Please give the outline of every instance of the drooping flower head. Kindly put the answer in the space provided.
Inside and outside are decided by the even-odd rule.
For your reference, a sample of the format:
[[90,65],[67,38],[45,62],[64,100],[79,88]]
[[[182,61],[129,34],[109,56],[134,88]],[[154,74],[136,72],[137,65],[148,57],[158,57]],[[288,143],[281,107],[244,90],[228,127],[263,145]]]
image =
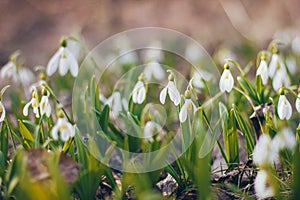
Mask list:
[[48,76],[52,76],[57,70],[58,69],[61,76],[62,76],[66,75],[69,69],[73,77],[76,77],[78,74],[78,63],[75,57],[70,50],[66,48],[67,46],[67,42],[64,38],[61,43],[61,47],[58,50],[52,57],[49,61],[47,65],[47,71],[46,71]]
[[300,113],[300,85],[298,88],[298,96],[295,102],[295,106],[297,111]]
[[24,116],[28,116],[28,110],[30,105],[31,105],[33,109],[33,113],[34,113],[36,118],[39,118],[40,117],[39,110],[39,101],[38,97],[37,90],[36,88],[33,88],[32,93],[32,97],[30,101],[24,106],[23,110],[23,114]]
[[225,91],[229,93],[232,89],[234,84],[234,80],[232,75],[230,71],[230,67],[228,63],[226,62],[224,65],[224,70],[221,76],[219,84],[219,89],[220,87],[221,92],[225,92]]
[[284,94],[284,92],[283,88],[280,88],[279,93],[280,94],[278,104],[277,111],[278,115],[281,120],[286,119],[286,120],[290,119],[290,118],[292,114],[292,107],[288,100]]
[[262,81],[263,85],[266,85],[268,81],[268,68],[267,64],[268,66],[266,59],[266,55],[264,53],[261,55],[260,62],[260,63],[256,72],[256,76],[261,76]]
[[191,92],[189,88],[185,91],[185,101],[179,113],[179,119],[181,123],[185,122],[187,118],[189,111],[193,111],[194,114],[197,110],[197,108],[191,99]]
[[53,127],[51,131],[51,135],[54,140],[58,140],[59,138],[58,133],[60,133],[60,137],[62,141],[66,142],[69,138],[71,138],[75,136],[75,129],[65,116],[61,110],[59,110],[57,114],[58,119],[57,120],[56,124]]
[[153,76],[155,79],[160,81],[164,79],[165,75],[165,73],[163,69],[159,63],[155,61],[154,61],[147,63],[143,73],[144,74],[147,81],[150,81]]
[[44,88],[42,90],[42,97],[40,103],[40,109],[41,115],[42,117],[45,113],[47,117],[50,117],[51,113],[51,106],[49,101],[49,97],[50,95],[49,91]]
[[270,136],[268,134],[264,133],[259,137],[259,139],[256,145],[255,146],[253,153],[253,162],[258,165],[261,166],[272,166],[273,164],[278,162],[278,151],[277,153],[276,149],[272,148],[272,140]]
[[175,81],[173,73],[170,70],[166,71],[171,73],[170,74],[168,78],[168,84],[164,87],[160,93],[160,102],[163,104],[165,104],[165,102],[167,95],[167,93],[170,99],[174,104],[176,106],[178,106],[180,102],[180,94],[177,88],[176,87]]
[[0,95],[0,122],[3,122],[5,118],[6,114],[6,111],[4,106],[2,102],[2,96],[4,92],[5,92],[8,87],[11,87],[8,85],[6,86],[1,90]]
[[143,74],[141,74],[138,79],[138,81],[134,87],[133,91],[132,92],[132,98],[133,102],[137,104],[141,104],[145,101],[146,97],[146,87],[143,80]]
[[258,199],[264,199],[268,198],[273,197],[276,193],[275,189],[272,184],[275,184],[271,181],[273,180],[269,177],[273,176],[267,172],[269,171],[263,170],[259,170],[261,171],[258,171],[254,184],[255,192]]

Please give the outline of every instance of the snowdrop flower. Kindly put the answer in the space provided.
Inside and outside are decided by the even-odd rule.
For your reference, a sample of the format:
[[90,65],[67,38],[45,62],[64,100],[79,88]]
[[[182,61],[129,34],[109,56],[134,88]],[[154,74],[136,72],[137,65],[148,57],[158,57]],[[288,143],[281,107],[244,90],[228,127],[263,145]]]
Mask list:
[[295,102],[295,106],[297,111],[300,113],[300,86],[298,89],[298,96]]
[[269,65],[268,72],[270,78],[273,78],[278,70],[284,68],[284,64],[280,56],[279,56],[277,47],[273,47],[272,53],[273,52],[271,59],[271,61]]
[[3,122],[5,118],[6,112],[4,106],[0,100],[0,122]]
[[199,62],[203,54],[203,50],[198,45],[194,43],[190,44],[189,44],[186,49],[185,53],[185,57],[190,61],[195,63]]
[[190,97],[190,90],[187,90],[185,93],[185,101],[179,113],[179,119],[181,123],[184,123],[186,121],[187,117],[189,111],[193,111],[195,113],[197,111],[197,107],[195,105],[192,101]]
[[264,199],[272,197],[275,195],[275,190],[272,186],[272,183],[270,179],[269,180],[269,175],[267,171],[263,170],[259,170],[261,171],[258,171],[254,184],[255,192],[258,199]]
[[204,80],[205,81],[210,81],[213,77],[211,73],[207,71],[199,69],[197,70],[195,70],[193,76],[192,80],[193,80],[192,82],[193,86],[197,87],[198,88],[204,88],[205,86]]
[[178,106],[180,102],[180,94],[177,88],[176,87],[175,83],[174,76],[171,71],[168,70],[167,72],[170,72],[170,74],[168,78],[169,82],[168,83],[162,90],[160,93],[160,102],[163,104],[165,104],[165,102],[167,94],[168,94],[170,99],[174,104],[176,106]]
[[299,55],[300,53],[300,37],[298,36],[294,38],[292,42],[292,49],[294,53]]
[[42,97],[40,103],[40,109],[41,115],[42,117],[45,113],[47,117],[50,117],[51,113],[51,106],[49,102],[49,98],[50,94],[45,88],[43,88],[42,93]]
[[262,54],[260,63],[256,72],[256,76],[259,76],[260,74],[262,81],[263,85],[266,85],[268,81],[268,68],[266,60],[266,56],[264,54],[263,56]]
[[143,53],[142,55],[144,62],[154,61],[158,62],[163,60],[164,54],[163,56],[163,51],[161,50],[162,46],[160,41],[152,41],[147,48],[147,49],[142,52]]
[[103,99],[103,96],[100,100],[102,99],[103,102],[110,107],[114,117],[118,116],[120,111],[122,111],[122,106],[126,109],[128,103],[127,102],[125,98],[122,99],[119,91],[115,91],[110,97],[106,99],[105,96]]
[[146,88],[144,83],[142,79],[143,79],[143,74],[141,74],[138,79],[138,81],[134,87],[132,94],[132,99],[134,103],[138,104],[142,104],[146,98]]
[[281,87],[286,86],[290,86],[291,82],[290,84],[290,79],[288,73],[287,75],[287,71],[285,67],[278,69],[273,79],[272,83],[273,89],[277,91]]
[[35,83],[30,86],[30,91],[32,91],[36,88],[43,87],[43,84],[47,85],[46,78],[46,76],[44,72],[43,71],[40,75],[39,79],[40,77],[40,80],[39,81]]
[[32,97],[30,101],[24,106],[23,110],[23,114],[24,116],[28,116],[28,110],[30,105],[32,106],[33,110],[34,113],[36,118],[39,118],[40,117],[39,112],[39,104],[37,92],[36,87],[32,92]]
[[277,149],[272,148],[272,141],[271,137],[267,134],[263,133],[259,138],[259,139],[254,149],[253,154],[253,162],[256,164],[261,166],[266,165],[273,165],[273,164],[278,162],[278,154],[276,150]]
[[229,68],[229,64],[227,63],[225,63],[224,68],[224,70],[221,76],[220,80],[219,85],[221,92],[225,92],[225,91],[229,93],[232,89],[234,84],[234,80]]
[[4,92],[5,92],[8,87],[11,87],[8,85],[4,87],[0,92],[0,122],[3,122],[5,118],[6,114],[5,108],[2,102],[2,96]]
[[285,149],[285,148],[289,149],[293,149],[295,147],[296,143],[296,138],[294,134],[290,128],[284,128],[281,132],[277,133],[275,137],[273,138],[272,143],[272,147],[277,150],[278,154],[280,152],[278,151]]
[[67,46],[67,41],[65,40],[63,40],[61,44],[61,46],[58,50],[53,56],[48,63],[47,68],[47,74],[48,76],[52,76],[57,70],[58,69],[61,76],[63,76],[67,74],[67,73],[69,69],[73,77],[76,77],[78,74],[78,63],[74,55],[66,48]]
[[288,100],[284,94],[284,93],[283,89],[280,89],[279,93],[280,95],[278,103],[278,105],[277,109],[278,115],[281,120],[286,119],[286,120],[290,119],[290,118],[292,114],[292,107]]
[[115,44],[114,44],[116,49],[118,50],[118,54],[119,60],[120,65],[125,65],[130,64],[137,63],[138,59],[137,53],[135,51],[131,51],[132,47],[131,49],[130,39],[125,36],[120,36],[122,37],[118,37]]
[[18,68],[16,62],[16,60],[20,53],[16,52],[15,53],[11,55],[9,60],[8,63],[3,66],[1,70],[0,75],[2,79],[7,78],[9,78],[13,80],[13,82],[16,82],[21,81],[23,85],[26,85],[30,83],[34,78],[34,74],[29,69],[25,68]]
[[56,123],[53,127],[51,131],[51,135],[54,140],[58,140],[58,133],[60,133],[60,137],[62,141],[66,142],[69,138],[71,138],[75,136],[75,130],[74,125],[73,127],[71,123],[69,123],[67,119],[62,112],[61,110],[58,114],[58,118]]
[[161,66],[158,62],[154,61],[149,63],[147,63],[145,68],[143,73],[144,73],[145,77],[149,82],[153,76],[155,79],[160,81],[164,79],[165,75],[165,73]]
[[290,74],[294,74],[297,73],[298,69],[297,64],[295,57],[291,56],[288,56],[286,59],[286,64],[288,69],[290,73]]
[[147,121],[146,125],[144,127],[144,139],[146,139],[148,141],[153,141],[152,137],[154,137],[152,136],[158,132],[158,131],[162,130],[162,127],[160,125],[153,121]]

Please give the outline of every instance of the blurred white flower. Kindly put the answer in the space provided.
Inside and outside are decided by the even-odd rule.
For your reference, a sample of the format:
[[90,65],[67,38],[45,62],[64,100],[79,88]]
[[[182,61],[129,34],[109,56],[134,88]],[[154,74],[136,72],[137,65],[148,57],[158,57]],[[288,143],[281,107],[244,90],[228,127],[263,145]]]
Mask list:
[[42,96],[40,103],[40,109],[41,115],[42,117],[45,113],[47,117],[50,117],[51,113],[51,106],[49,100],[50,93],[47,90],[46,92],[44,88],[43,91],[44,89],[43,93],[44,93]]
[[291,56],[288,56],[286,59],[286,64],[288,69],[290,73],[290,74],[294,74],[297,73],[298,69],[297,64],[295,57]]
[[272,78],[274,77],[277,71],[284,72],[282,71],[286,71],[286,69],[284,63],[282,59],[279,55],[278,52],[274,52],[272,55],[271,60],[269,64],[268,73],[269,77]]
[[129,37],[124,36],[120,36],[122,37],[118,37],[115,44],[114,43],[116,50],[117,48],[119,58],[118,60],[121,65],[132,64],[137,63],[138,59],[137,53],[134,51],[130,51],[132,50]]
[[6,113],[5,108],[1,101],[0,102],[0,122],[3,122],[5,118]]
[[142,57],[144,62],[150,62],[154,61],[159,62],[163,60],[164,59],[164,55],[162,49],[161,49],[162,47],[161,42],[157,40],[153,41],[152,41],[142,53]]
[[262,166],[263,165],[273,165],[273,164],[278,162],[278,151],[277,153],[276,149],[272,148],[272,141],[271,137],[267,134],[263,133],[259,138],[259,139],[256,145],[255,146],[253,153],[253,162],[258,165]]
[[144,68],[143,74],[144,74],[146,79],[149,81],[150,81],[153,76],[155,79],[160,81],[164,79],[165,77],[165,73],[163,69],[159,63],[155,61],[153,61],[147,64],[146,65],[145,70]]
[[111,108],[111,111],[114,117],[116,117],[118,116],[120,111],[122,111],[122,106],[126,109],[128,104],[126,99],[124,98],[122,99],[119,91],[114,91],[110,97],[106,99],[105,97],[103,98],[100,97],[101,102],[102,101]]
[[277,70],[273,79],[272,84],[274,90],[276,91],[280,89],[281,87],[286,86],[286,87],[290,86],[290,80],[289,75],[288,75],[286,70],[285,67],[283,68],[281,68]]
[[286,120],[290,119],[290,118],[292,114],[292,107],[288,100],[284,94],[280,94],[279,101],[278,100],[278,105],[277,109],[278,115],[281,120],[286,119]]
[[34,74],[29,69],[25,68],[20,68],[18,69],[16,64],[15,61],[10,60],[9,62],[2,67],[1,72],[1,77],[2,79],[7,78],[12,79],[14,83],[15,82],[21,81],[23,85],[26,85],[30,83],[34,78]]
[[296,139],[295,135],[291,129],[289,128],[285,128],[278,133],[276,135],[273,139],[272,142],[272,146],[279,154],[279,151],[286,148],[289,149],[293,149],[295,147],[296,143]]
[[300,37],[298,36],[294,38],[292,42],[292,51],[296,54],[300,55]]
[[262,59],[260,62],[259,66],[256,72],[256,76],[259,76],[260,74],[262,81],[263,85],[266,85],[268,81],[268,70],[267,63],[265,59]]
[[296,98],[295,105],[296,109],[300,114],[300,91],[298,94],[297,100]]
[[142,104],[146,98],[146,89],[143,81],[141,80],[139,80],[134,87],[132,94],[132,98],[133,102],[138,104]]
[[270,182],[269,176],[270,176],[267,171],[263,170],[259,170],[261,171],[258,171],[254,184],[255,192],[258,199],[265,199],[271,197],[273,197],[275,194],[275,190],[272,186],[272,182]]
[[187,98],[185,98],[185,102],[181,108],[179,115],[179,119],[181,123],[185,122],[187,118],[188,113],[189,111],[193,111],[195,113],[197,111],[197,107],[195,105],[192,101],[191,99]]
[[200,69],[196,69],[198,70],[195,70],[193,75],[192,82],[193,86],[194,86],[198,88],[204,88],[205,86],[204,81],[210,81],[213,77],[211,73],[205,70]]
[[234,80],[229,68],[229,65],[227,64],[225,64],[223,73],[222,74],[220,80],[219,85],[221,92],[225,92],[225,91],[229,93],[232,89],[234,84]]
[[51,135],[54,140],[58,140],[58,133],[60,133],[60,138],[65,142],[70,138],[74,137],[75,135],[75,130],[74,125],[73,127],[71,123],[69,123],[65,116],[59,116],[56,123],[53,127],[51,131]]
[[168,93],[170,100],[175,104],[173,105],[178,106],[180,102],[180,94],[177,88],[176,87],[173,74],[171,73],[168,78],[169,80],[168,84],[164,87],[160,93],[160,102],[163,104],[165,104],[165,101]]
[[162,129],[162,127],[160,125],[153,121],[147,121],[145,126],[144,127],[144,139],[148,141],[153,141],[153,135],[154,135]]
[[39,118],[40,117],[39,112],[39,103],[37,94],[37,90],[35,88],[32,92],[32,97],[30,101],[24,106],[23,110],[23,114],[24,116],[28,116],[28,110],[30,105],[31,105],[33,109],[33,113],[34,113],[36,118]]
[[78,63],[75,57],[66,47],[67,47],[67,43],[66,40],[63,40],[61,46],[58,50],[52,57],[49,61],[47,65],[47,69],[46,71],[48,76],[52,76],[57,70],[58,69],[61,76],[63,76],[67,74],[67,73],[69,69],[73,77],[76,77],[78,74]]
[[203,51],[200,46],[199,46],[194,43],[192,43],[188,45],[185,52],[185,57],[190,61],[194,63],[192,64],[195,64],[200,61],[201,58],[203,54]]

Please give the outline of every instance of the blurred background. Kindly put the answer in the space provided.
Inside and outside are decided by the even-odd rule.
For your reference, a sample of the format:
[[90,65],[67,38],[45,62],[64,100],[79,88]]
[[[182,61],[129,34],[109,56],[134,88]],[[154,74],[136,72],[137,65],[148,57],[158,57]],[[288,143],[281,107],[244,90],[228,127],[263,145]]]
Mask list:
[[267,46],[275,34],[280,35],[287,33],[297,33],[300,22],[300,1],[296,0],[221,0],[187,0],[183,1],[169,0],[105,0],[50,0],[0,0],[0,65],[3,66],[7,61],[10,54],[16,50],[21,50],[26,66],[46,65],[49,59],[59,46],[60,36],[77,33],[81,33],[89,49],[91,49],[104,39],[114,34],[128,29],[147,26],[155,26],[169,28],[182,32],[192,37],[205,47],[208,52],[212,54],[221,46],[225,46],[236,51],[241,44],[246,44],[259,49]]

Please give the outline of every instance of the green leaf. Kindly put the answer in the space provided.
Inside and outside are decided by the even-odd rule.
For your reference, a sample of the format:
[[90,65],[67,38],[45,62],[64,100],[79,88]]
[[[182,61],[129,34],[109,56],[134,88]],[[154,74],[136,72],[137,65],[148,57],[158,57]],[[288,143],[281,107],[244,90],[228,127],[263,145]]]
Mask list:
[[26,146],[30,148],[30,146],[31,148],[34,141],[33,135],[32,134],[27,128],[21,120],[18,120],[19,130],[22,137],[24,141],[23,145],[24,144]]

